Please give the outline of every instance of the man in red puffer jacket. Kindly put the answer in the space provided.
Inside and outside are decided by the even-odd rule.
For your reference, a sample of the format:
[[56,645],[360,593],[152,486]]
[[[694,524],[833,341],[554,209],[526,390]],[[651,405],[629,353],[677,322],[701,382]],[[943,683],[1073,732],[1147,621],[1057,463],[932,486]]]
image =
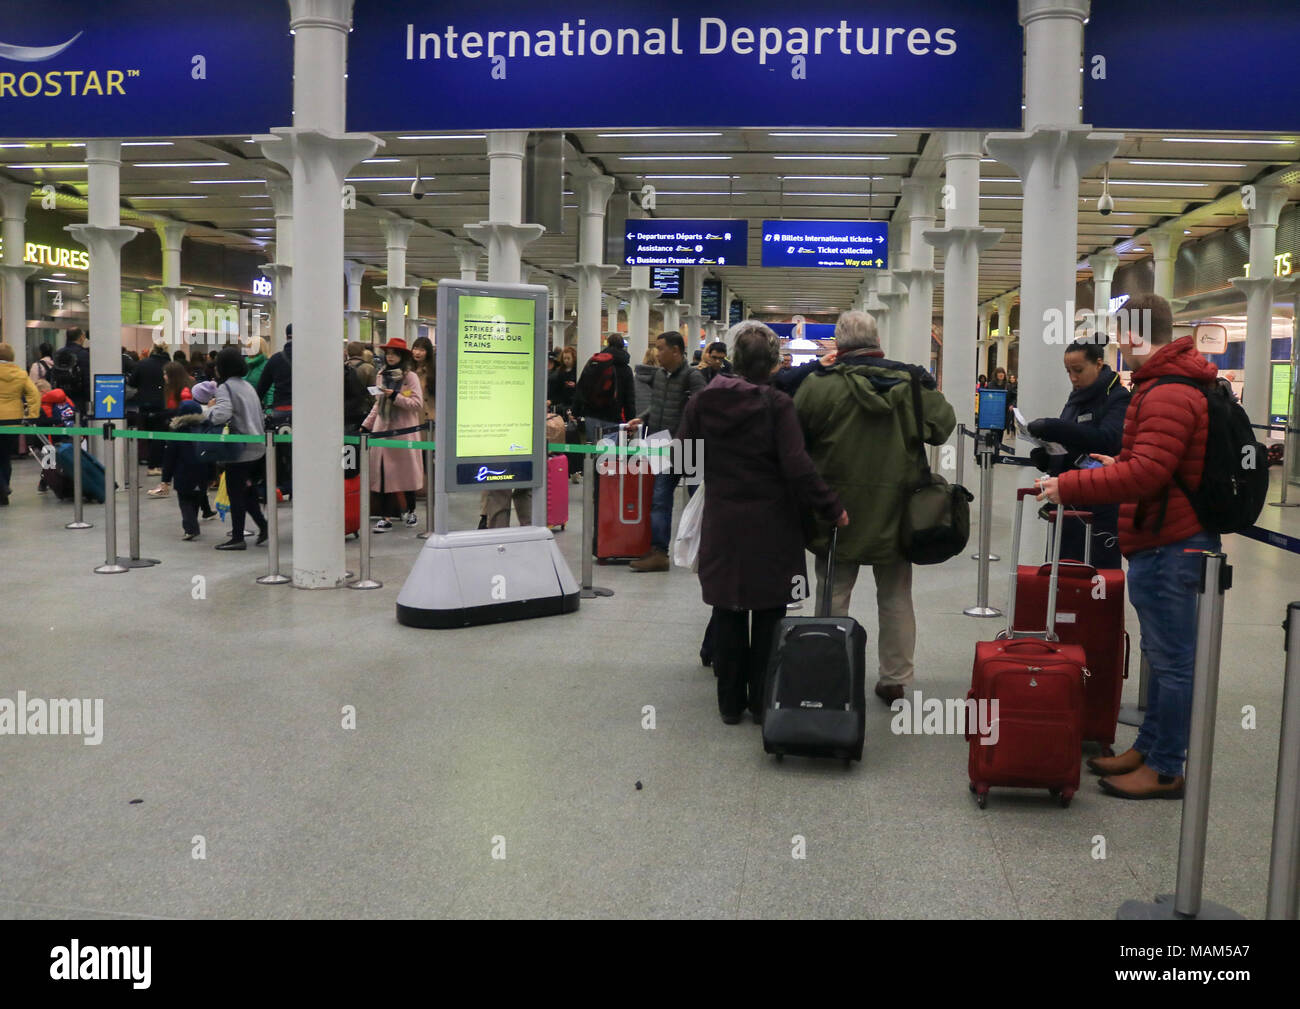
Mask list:
[[1101,788],[1110,795],[1132,799],[1181,798],[1190,719],[1201,551],[1219,551],[1221,539],[1203,529],[1187,496],[1176,485],[1175,474],[1194,492],[1201,483],[1209,421],[1205,394],[1193,386],[1175,382],[1160,384],[1157,380],[1170,375],[1209,385],[1215,381],[1218,369],[1199,354],[1190,335],[1174,340],[1169,302],[1155,294],[1131,297],[1124,310],[1149,314],[1149,325],[1139,326],[1124,354],[1135,365],[1133,394],[1125,419],[1121,453],[1117,458],[1095,455],[1103,467],[1073,471],[1039,481],[1040,499],[1082,505],[1120,502],[1119,535],[1121,553],[1128,559],[1128,588],[1141,625],[1141,648],[1151,670],[1146,716],[1132,749],[1114,757],[1089,759],[1089,768],[1102,775]]

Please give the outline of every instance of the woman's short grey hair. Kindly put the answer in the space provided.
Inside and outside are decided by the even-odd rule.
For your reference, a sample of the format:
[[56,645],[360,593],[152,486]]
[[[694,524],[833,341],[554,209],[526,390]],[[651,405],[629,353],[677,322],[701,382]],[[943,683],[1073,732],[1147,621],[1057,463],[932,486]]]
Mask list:
[[766,382],[780,359],[780,347],[778,335],[764,323],[752,319],[740,322],[731,327],[727,335],[727,343],[733,347],[733,362],[736,372],[750,382]]
[[851,311],[842,314],[837,320],[835,330],[836,349],[840,352],[864,349],[878,350],[880,347],[876,324],[873,317],[863,311]]

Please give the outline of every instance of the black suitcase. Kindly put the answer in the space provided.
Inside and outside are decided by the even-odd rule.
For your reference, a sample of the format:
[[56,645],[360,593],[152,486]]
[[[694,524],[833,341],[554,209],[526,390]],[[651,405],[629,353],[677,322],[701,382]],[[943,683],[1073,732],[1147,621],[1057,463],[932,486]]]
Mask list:
[[[853,618],[824,616],[784,618],[776,628],[772,654],[765,681],[762,734],[764,750],[781,758],[786,754],[852,760],[861,760],[865,736],[865,657],[867,636],[864,628]],[[826,610],[830,609],[830,585],[833,580],[837,531],[833,529],[827,571]]]

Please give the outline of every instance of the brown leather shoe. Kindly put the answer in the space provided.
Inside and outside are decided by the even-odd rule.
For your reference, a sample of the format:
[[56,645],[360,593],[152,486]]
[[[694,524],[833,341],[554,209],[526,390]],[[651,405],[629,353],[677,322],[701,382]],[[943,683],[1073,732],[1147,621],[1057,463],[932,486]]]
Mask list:
[[1108,794],[1117,797],[1134,800],[1157,799],[1182,799],[1184,791],[1184,777],[1180,775],[1175,777],[1159,774],[1148,766],[1144,765],[1126,774],[1101,778],[1100,783],[1101,789]]
[[875,693],[882,701],[887,706],[892,706],[893,701],[903,698],[904,694],[904,686],[893,684],[878,683],[875,687]]
[[1144,765],[1145,755],[1131,748],[1123,753],[1115,756],[1089,758],[1086,762],[1088,769],[1096,774],[1107,776],[1122,775],[1136,770]]
[[629,566],[631,570],[638,572],[665,572],[670,570],[671,565],[666,552],[655,548],[650,554],[632,561]]

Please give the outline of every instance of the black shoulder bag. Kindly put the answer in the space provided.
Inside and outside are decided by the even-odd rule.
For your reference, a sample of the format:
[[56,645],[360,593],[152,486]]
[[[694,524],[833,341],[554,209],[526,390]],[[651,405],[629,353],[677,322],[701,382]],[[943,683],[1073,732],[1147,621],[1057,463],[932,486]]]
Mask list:
[[971,492],[959,485],[951,485],[942,477],[931,471],[925,449],[924,430],[921,402],[922,390],[919,373],[911,372],[911,394],[917,434],[917,450],[922,470],[921,478],[907,490],[904,502],[900,531],[902,552],[911,563],[924,565],[941,563],[964,551],[969,537]]

